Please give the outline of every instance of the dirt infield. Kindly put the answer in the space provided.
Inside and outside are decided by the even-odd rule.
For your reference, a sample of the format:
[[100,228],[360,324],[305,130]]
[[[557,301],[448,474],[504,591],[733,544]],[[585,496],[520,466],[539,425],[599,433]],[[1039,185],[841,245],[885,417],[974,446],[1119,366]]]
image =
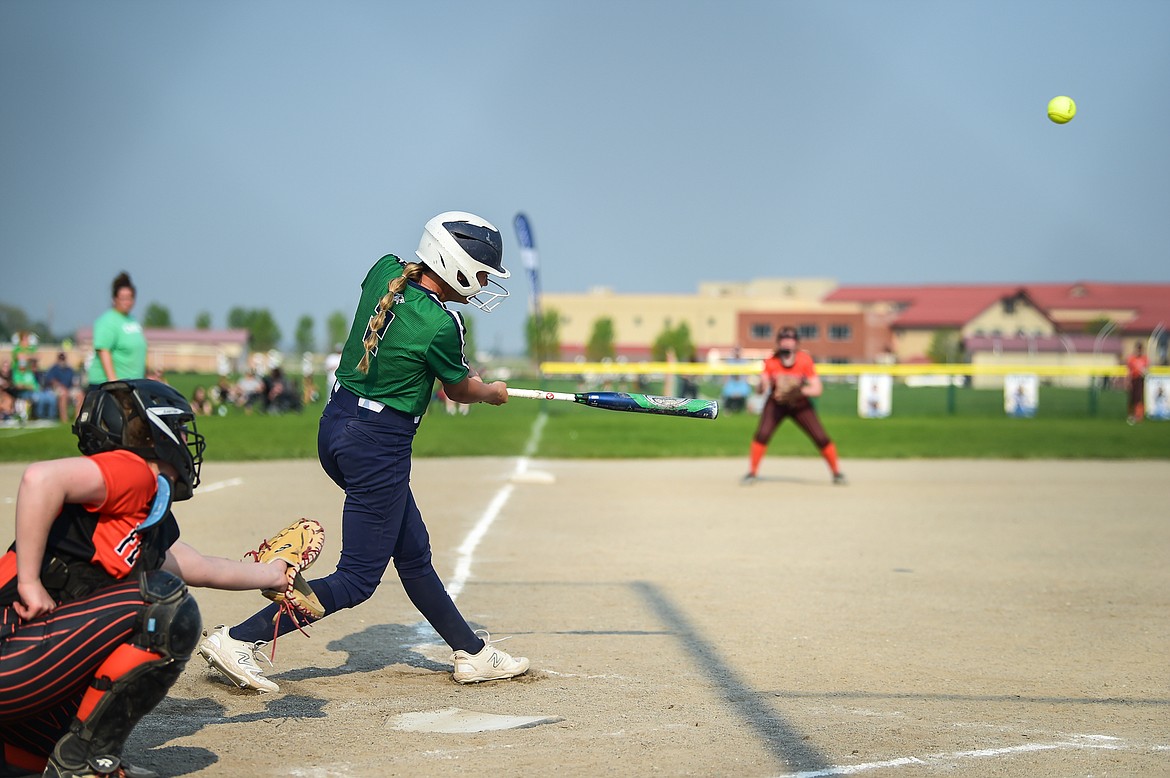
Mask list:
[[[789,775],[975,776],[1170,775],[1170,462],[847,461],[848,487],[832,487],[819,459],[766,459],[759,484],[741,488],[742,460],[628,461],[418,460],[413,485],[431,530],[436,566],[470,621],[510,640],[504,647],[532,658],[533,671],[521,680],[463,687],[450,681],[449,652],[420,620],[391,571],[372,601],[280,640],[273,674],[282,692],[263,696],[232,689],[196,657],[166,701],[145,719],[126,747],[129,759],[169,776],[402,776]],[[206,465],[199,495],[177,511],[186,539],[206,553],[236,557],[296,515],[318,517],[331,535],[314,573],[325,574],[336,564],[341,494],[311,461]],[[195,590],[207,625],[236,622],[265,602],[256,594]],[[0,466],[0,494],[6,508],[0,540],[9,543],[19,466]],[[474,732],[495,725],[526,727]]]

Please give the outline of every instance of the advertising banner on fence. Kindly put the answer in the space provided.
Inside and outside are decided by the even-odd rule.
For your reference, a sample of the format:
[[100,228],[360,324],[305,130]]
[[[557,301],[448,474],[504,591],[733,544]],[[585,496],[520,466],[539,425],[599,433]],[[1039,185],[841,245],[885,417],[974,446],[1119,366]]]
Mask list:
[[1005,375],[1004,390],[1005,412],[1010,416],[1024,418],[1029,418],[1035,415],[1038,404],[1038,376],[1031,374]]
[[858,415],[863,418],[884,418],[890,416],[892,405],[892,376],[885,374],[861,375],[858,380]]
[[1145,405],[1147,418],[1157,420],[1170,420],[1170,376],[1156,375],[1158,376],[1147,376],[1145,382]]

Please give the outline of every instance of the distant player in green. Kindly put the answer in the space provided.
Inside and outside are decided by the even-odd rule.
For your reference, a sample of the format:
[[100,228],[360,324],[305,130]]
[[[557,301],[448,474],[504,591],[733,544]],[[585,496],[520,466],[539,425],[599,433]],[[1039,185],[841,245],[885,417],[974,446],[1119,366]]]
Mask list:
[[[502,264],[502,239],[495,227],[475,214],[449,211],[428,221],[417,252],[418,262],[404,263],[392,254],[379,259],[365,276],[355,317],[319,427],[318,454],[325,472],[345,491],[340,558],[335,572],[310,584],[328,613],[358,605],[373,595],[391,558],[409,599],[452,649],[453,679],[460,683],[506,679],[526,673],[530,662],[495,647],[484,630],[473,630],[457,609],[432,565],[429,535],[410,486],[412,440],[438,379],[449,397],[457,402],[502,405],[508,398],[504,382],[484,383],[470,368],[464,355],[465,328],[460,316],[446,307],[446,303],[470,303],[489,313],[508,293],[489,277],[509,278]],[[266,677],[253,659],[268,638],[273,638],[277,607],[266,608],[232,629],[222,626],[208,632],[197,651],[240,687],[277,692],[278,685]],[[275,623],[277,636],[297,627],[286,615]],[[465,488],[459,474],[452,472],[450,489]]]
[[112,283],[113,306],[96,320],[93,330],[93,344],[95,355],[88,372],[88,381],[91,387],[112,380],[144,379],[146,371],[147,342],[141,326],[130,314],[136,299],[136,290],[127,273],[122,271]]

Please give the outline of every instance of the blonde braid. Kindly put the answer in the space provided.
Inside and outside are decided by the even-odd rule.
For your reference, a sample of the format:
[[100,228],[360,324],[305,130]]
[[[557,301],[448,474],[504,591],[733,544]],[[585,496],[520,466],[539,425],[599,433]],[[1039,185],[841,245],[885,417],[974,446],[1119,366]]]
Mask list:
[[403,274],[389,282],[387,292],[380,300],[377,306],[375,315],[371,317],[367,330],[368,334],[363,343],[365,352],[357,367],[362,374],[367,374],[369,369],[370,356],[377,348],[380,341],[380,332],[385,323],[386,316],[395,303],[396,297],[405,287],[408,281],[417,281],[424,271],[424,266],[419,263],[409,263],[405,265]]

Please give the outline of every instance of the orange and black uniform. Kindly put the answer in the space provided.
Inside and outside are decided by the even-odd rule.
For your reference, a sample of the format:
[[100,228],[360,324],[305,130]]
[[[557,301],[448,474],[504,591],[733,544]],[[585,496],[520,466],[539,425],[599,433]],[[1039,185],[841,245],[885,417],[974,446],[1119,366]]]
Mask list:
[[141,642],[142,616],[151,605],[146,575],[161,568],[168,548],[179,538],[178,526],[169,508],[161,519],[148,528],[138,529],[151,511],[159,487],[155,474],[141,456],[119,449],[90,456],[102,471],[108,494],[100,505],[65,505],[50,530],[40,577],[44,586],[59,604],[53,611],[26,622],[20,619],[11,604],[18,600],[15,543],[0,560],[0,771],[41,771],[56,742],[73,726],[82,726],[116,682],[149,663],[157,664],[166,657]]
[[1145,377],[1149,370],[1149,358],[1139,351],[1129,357],[1126,362],[1127,380],[1127,414],[1131,420],[1142,421],[1144,417],[1144,405]]
[[[755,475],[769,443],[776,429],[784,419],[790,417],[812,440],[828,464],[834,476],[840,476],[835,445],[825,431],[810,399],[802,396],[794,400],[777,400],[778,392],[774,391],[767,397],[761,412],[761,417],[751,443],[750,460],[750,475]],[[763,366],[762,380],[768,385],[782,389],[792,386],[800,386],[805,380],[816,376],[814,361],[807,351],[796,349],[792,355],[792,365],[786,366],[776,354],[766,359]]]

